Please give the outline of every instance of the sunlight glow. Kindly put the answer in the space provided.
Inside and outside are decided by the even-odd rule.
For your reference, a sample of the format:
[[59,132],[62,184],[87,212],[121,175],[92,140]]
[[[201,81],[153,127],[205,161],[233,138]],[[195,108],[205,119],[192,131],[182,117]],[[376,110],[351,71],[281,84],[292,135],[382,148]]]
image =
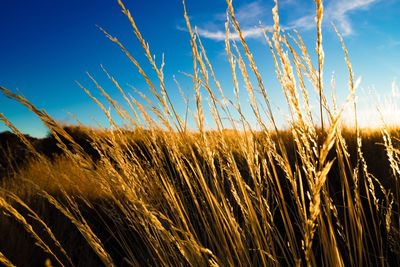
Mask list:
[[[383,90],[389,92],[385,94],[379,94],[375,88],[368,91],[361,91],[356,100],[357,105],[358,125],[362,128],[379,128],[384,126],[387,127],[396,127],[400,125],[400,109],[399,105],[400,101],[400,95],[398,81],[394,78],[391,86],[391,90]],[[350,126],[355,126],[354,117],[354,109],[349,107],[343,115],[345,125]]]

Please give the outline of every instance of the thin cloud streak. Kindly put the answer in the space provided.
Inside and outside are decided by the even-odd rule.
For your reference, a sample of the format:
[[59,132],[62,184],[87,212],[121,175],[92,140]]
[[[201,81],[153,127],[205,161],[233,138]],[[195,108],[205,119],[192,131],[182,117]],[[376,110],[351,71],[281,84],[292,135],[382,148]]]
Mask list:
[[[324,21],[330,23],[336,24],[342,35],[347,36],[354,33],[352,23],[349,17],[349,13],[355,12],[359,10],[364,10],[381,0],[330,0],[325,7]],[[255,1],[238,8],[235,15],[243,28],[242,32],[244,37],[251,38],[261,38],[263,31],[271,31],[273,26],[259,27],[255,26],[263,14],[266,14],[266,7],[259,1]],[[309,30],[315,28],[315,17],[312,11],[311,13],[306,15],[288,23],[283,28],[287,30],[297,29]],[[208,27],[198,27],[199,36],[216,41],[221,41],[225,39],[226,35],[224,30],[215,30]],[[238,39],[237,33],[231,33],[229,38],[234,39]],[[219,21],[225,18],[225,14],[220,14],[216,15]],[[286,1],[290,4],[293,1]],[[215,25],[215,22],[210,24]]]
[[358,10],[367,8],[380,0],[355,0],[351,1],[345,0],[340,0],[334,2],[327,7],[327,16],[328,20],[333,20],[331,21],[338,24],[339,28],[342,32],[343,35],[349,35],[353,33],[352,25],[349,18],[348,13]]
[[[351,0],[353,1],[345,0],[329,1],[325,8],[325,21],[330,23],[332,22],[337,25],[342,35],[347,36],[353,34],[354,32],[348,13],[354,12],[358,10],[366,9],[380,0]],[[311,29],[315,26],[315,22],[314,15],[306,15],[290,23],[287,28],[292,29],[303,29],[307,30]]]
[[[205,38],[210,39],[217,41],[221,41],[225,40],[226,36],[226,32],[221,30],[215,31],[210,31],[206,29],[201,28],[197,28],[198,32],[200,36]],[[252,27],[254,28],[250,28],[242,30],[241,31],[244,38],[258,38],[262,36],[264,31],[270,32],[272,31],[272,27]],[[229,38],[229,39],[238,40],[240,36],[236,33],[230,33]]]
[[[245,38],[258,38],[262,37],[264,31],[272,31],[272,27],[257,26],[263,15],[268,13],[268,11],[261,1],[257,0],[258,1],[251,2],[240,7],[236,9],[235,16],[241,26],[241,32]],[[209,39],[217,41],[221,41],[225,40],[226,36],[225,30],[219,30],[216,24],[223,25],[225,21],[226,17],[226,13],[220,13],[215,15],[214,16],[215,20],[208,23],[209,27],[201,26],[196,26],[197,30],[200,36]],[[231,32],[228,38],[236,40],[240,38],[236,32]],[[179,30],[185,30],[181,27],[178,27]]]
[[260,1],[256,1],[251,3],[241,6],[243,7],[238,8],[236,12],[235,11],[235,16],[238,21],[243,24],[248,25],[257,23],[268,10],[266,8],[264,4],[263,5]]

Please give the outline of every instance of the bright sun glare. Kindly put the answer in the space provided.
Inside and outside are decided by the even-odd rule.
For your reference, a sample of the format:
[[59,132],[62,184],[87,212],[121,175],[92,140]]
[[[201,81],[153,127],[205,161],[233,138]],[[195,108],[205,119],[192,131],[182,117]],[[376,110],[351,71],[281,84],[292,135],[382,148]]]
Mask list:
[[[357,106],[357,120],[359,127],[373,129],[373,128],[390,127],[397,127],[400,123],[400,107],[397,105],[400,100],[400,94],[398,82],[395,78],[391,85],[391,90],[385,94],[380,93],[376,88],[371,88],[366,90],[361,88],[358,91],[356,100]],[[345,125],[351,126],[355,126],[354,117],[354,110],[351,104],[343,115]]]

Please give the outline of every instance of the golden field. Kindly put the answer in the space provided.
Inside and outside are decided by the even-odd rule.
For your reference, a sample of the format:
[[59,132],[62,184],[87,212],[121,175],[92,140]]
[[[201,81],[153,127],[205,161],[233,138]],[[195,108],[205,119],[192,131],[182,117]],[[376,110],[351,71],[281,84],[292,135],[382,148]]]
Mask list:
[[[157,65],[148,45],[123,2],[119,2],[156,76],[154,82],[119,40],[104,31],[105,35],[120,48],[132,62],[148,84],[155,102],[143,95],[145,104],[129,96],[112,76],[105,72],[126,103],[117,103],[94,78],[90,77],[107,102],[103,103],[81,84],[82,89],[97,103],[107,117],[111,127],[107,129],[96,129],[85,125],[67,126],[58,122],[24,98],[3,87],[0,90],[7,96],[26,106],[42,120],[49,130],[49,136],[40,140],[23,134],[2,114],[1,119],[14,133],[3,134],[1,161],[4,174],[1,178],[0,199],[1,216],[0,261],[5,266],[51,265],[56,266],[346,266],[397,266],[400,262],[399,202],[400,170],[399,130],[395,128],[363,129],[355,123],[354,127],[344,127],[343,112],[349,106],[357,119],[356,88],[352,68],[344,42],[339,33],[348,70],[349,95],[344,104],[329,103],[323,86],[324,60],[321,26],[323,15],[323,2],[316,0],[316,63],[312,58],[299,35],[289,36],[279,26],[278,3],[273,10],[274,32],[263,36],[275,62],[275,70],[288,106],[291,121],[286,130],[279,128],[261,75],[236,19],[232,3],[228,0],[225,48],[232,75],[234,98],[228,100],[215,75],[199,36],[184,10],[193,53],[193,87],[196,103],[193,119],[198,127],[196,131],[187,128],[187,113],[178,115],[164,82],[163,65]],[[245,85],[255,122],[246,117],[238,95],[239,82]],[[312,90],[319,95],[318,114],[311,110],[309,95]],[[205,114],[210,112],[215,128],[207,130]],[[110,114],[108,104],[125,123],[122,127]],[[202,99],[205,95],[211,100],[206,111]],[[231,31],[238,35],[238,39],[230,38]]]

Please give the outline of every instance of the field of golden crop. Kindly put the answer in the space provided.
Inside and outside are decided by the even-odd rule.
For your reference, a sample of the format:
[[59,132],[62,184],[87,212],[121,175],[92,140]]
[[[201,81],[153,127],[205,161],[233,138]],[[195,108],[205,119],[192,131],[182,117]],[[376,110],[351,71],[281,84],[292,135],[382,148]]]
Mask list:
[[[197,131],[187,130],[185,114],[178,114],[165,86],[162,66],[157,65],[149,47],[123,3],[118,1],[157,77],[154,82],[119,40],[104,32],[127,56],[147,82],[155,102],[144,96],[146,104],[128,96],[115,79],[106,73],[126,103],[118,103],[91,77],[93,82],[109,103],[103,103],[82,85],[82,89],[100,106],[112,127],[108,129],[96,129],[82,125],[66,126],[59,123],[26,99],[1,86],[3,94],[26,106],[44,122],[50,133],[46,139],[35,139],[22,134],[2,113],[0,118],[13,131],[2,144],[2,161],[4,173],[1,177],[0,198],[0,263],[6,266],[309,266],[398,266],[400,262],[399,201],[400,191],[400,168],[399,131],[395,128],[384,127],[377,129],[345,128],[342,123],[342,113],[346,106],[352,107],[357,118],[357,108],[354,98],[356,89],[352,68],[344,42],[338,33],[348,69],[349,95],[343,105],[329,105],[323,88],[324,58],[321,28],[323,13],[322,0],[316,0],[317,63],[313,61],[300,36],[289,36],[280,29],[277,3],[273,10],[274,32],[264,36],[275,63],[275,70],[289,108],[292,123],[284,130],[279,128],[272,110],[269,95],[251,52],[243,36],[231,2],[227,0],[226,55],[231,68],[235,99],[227,99],[215,75],[199,36],[185,13],[192,50],[194,71],[191,75],[196,102],[194,119],[198,127]],[[238,82],[243,82],[246,87],[255,124],[244,115],[238,93]],[[211,130],[206,128],[202,94],[210,99],[208,110],[216,126]],[[311,112],[309,96],[311,89],[319,94],[319,115]],[[111,105],[126,125],[120,127],[105,105]],[[229,38],[230,32],[236,32],[239,40]],[[228,119],[233,127],[226,127],[222,121]]]

